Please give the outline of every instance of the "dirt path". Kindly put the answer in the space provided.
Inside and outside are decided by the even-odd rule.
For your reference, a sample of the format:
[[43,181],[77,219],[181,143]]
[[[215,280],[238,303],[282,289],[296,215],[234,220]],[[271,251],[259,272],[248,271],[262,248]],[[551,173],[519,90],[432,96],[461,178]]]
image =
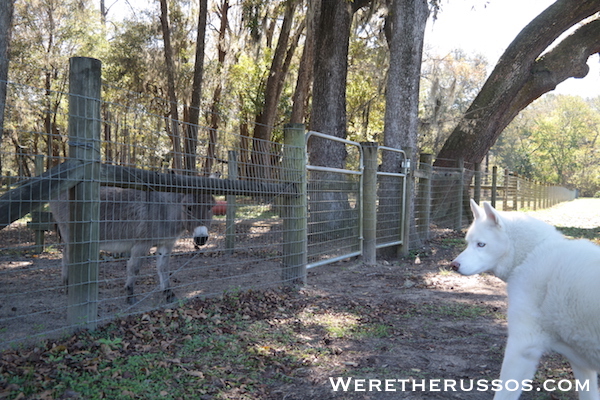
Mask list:
[[578,199],[568,202],[561,203],[551,208],[533,212],[528,212],[528,214],[558,227],[565,227],[582,228],[587,229],[600,227],[600,199],[590,198]]
[[[316,297],[325,297],[334,309],[344,304],[358,303],[382,319],[377,322],[389,325],[395,333],[384,339],[364,337],[359,340],[338,340],[337,345],[347,349],[341,358],[313,369],[318,393],[322,399],[394,399],[398,398],[417,399],[488,399],[494,396],[492,391],[434,392],[426,390],[410,390],[401,394],[388,392],[348,393],[331,392],[327,381],[329,376],[342,376],[357,379],[406,379],[417,382],[434,382],[439,379],[443,382],[468,382],[480,379],[489,382],[499,376],[506,337],[506,301],[505,284],[495,277],[486,275],[466,277],[447,271],[449,263],[462,249],[462,234],[452,234],[436,239],[414,257],[396,263],[367,267],[361,264],[343,263],[327,266],[310,271],[307,292]],[[578,199],[548,209],[527,213],[560,228],[569,228],[577,234],[584,231],[595,231],[600,225],[600,199]],[[536,377],[534,391],[521,395],[521,399],[576,399],[576,393],[545,392],[541,386],[547,380],[572,379],[570,367],[560,355],[548,355],[542,359]],[[300,388],[295,386],[288,394]]]

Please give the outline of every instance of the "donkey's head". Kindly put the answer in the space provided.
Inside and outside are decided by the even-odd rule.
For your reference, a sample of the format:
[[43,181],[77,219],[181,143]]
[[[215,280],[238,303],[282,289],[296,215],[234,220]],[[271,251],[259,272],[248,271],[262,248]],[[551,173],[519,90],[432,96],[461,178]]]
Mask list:
[[209,236],[209,230],[213,214],[212,209],[216,203],[214,198],[212,195],[204,193],[199,193],[197,194],[186,194],[183,198],[184,213],[185,215],[184,221],[185,227],[188,231],[193,233],[194,242],[196,246],[202,246],[206,244]]

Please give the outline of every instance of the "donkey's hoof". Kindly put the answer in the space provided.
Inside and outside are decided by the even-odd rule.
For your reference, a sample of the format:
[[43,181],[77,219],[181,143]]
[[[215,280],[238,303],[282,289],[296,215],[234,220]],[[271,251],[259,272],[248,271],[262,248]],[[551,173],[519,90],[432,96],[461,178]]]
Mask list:
[[178,299],[177,297],[172,290],[168,289],[169,290],[165,290],[164,293],[166,303],[172,303],[178,301]]

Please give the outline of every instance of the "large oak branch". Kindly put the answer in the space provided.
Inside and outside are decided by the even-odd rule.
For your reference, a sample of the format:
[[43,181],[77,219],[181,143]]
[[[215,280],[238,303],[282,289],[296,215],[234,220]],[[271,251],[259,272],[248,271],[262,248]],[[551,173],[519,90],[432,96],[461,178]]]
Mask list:
[[[436,160],[437,166],[453,166],[456,159],[462,158],[467,162],[473,163],[480,162],[495,142],[502,131],[520,110],[540,95],[553,89],[556,85],[571,76],[582,77],[587,73],[580,63],[584,53],[593,54],[596,43],[600,42],[595,21],[586,24],[544,57],[539,57],[559,36],[576,24],[600,11],[600,0],[558,0],[527,25],[506,50],[479,93],[459,123],[445,143]],[[550,74],[546,71],[550,68],[556,68]]]
[[527,81],[513,101],[510,108],[511,120],[530,103],[544,94],[555,89],[558,84],[570,78],[584,78],[589,72],[587,61],[590,56],[600,52],[600,20],[596,19],[582,26],[553,49],[535,62]]

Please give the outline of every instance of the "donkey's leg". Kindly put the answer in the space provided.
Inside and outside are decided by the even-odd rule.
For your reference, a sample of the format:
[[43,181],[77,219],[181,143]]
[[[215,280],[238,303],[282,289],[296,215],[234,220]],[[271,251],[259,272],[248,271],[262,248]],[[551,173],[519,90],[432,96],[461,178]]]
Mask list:
[[62,255],[62,277],[63,283],[66,287],[68,284],[68,275],[69,253],[69,248],[70,244],[69,235],[69,229],[67,224],[60,223],[58,227],[60,232],[61,239],[64,244]]
[[176,296],[170,288],[170,283],[169,278],[170,274],[170,270],[169,266],[170,258],[174,242],[161,245],[157,246],[157,272],[159,279],[161,289],[165,297],[166,302],[170,303],[177,300]]
[[127,301],[129,304],[133,304],[137,301],[134,295],[134,290],[137,276],[139,272],[142,260],[143,257],[147,255],[150,249],[148,245],[144,244],[135,244],[131,249],[131,254],[130,258],[127,263],[127,278],[125,286],[127,294]]
[[65,245],[63,249],[62,260],[62,280],[64,285],[68,287],[68,267],[69,259],[68,257],[69,249],[68,245]]

